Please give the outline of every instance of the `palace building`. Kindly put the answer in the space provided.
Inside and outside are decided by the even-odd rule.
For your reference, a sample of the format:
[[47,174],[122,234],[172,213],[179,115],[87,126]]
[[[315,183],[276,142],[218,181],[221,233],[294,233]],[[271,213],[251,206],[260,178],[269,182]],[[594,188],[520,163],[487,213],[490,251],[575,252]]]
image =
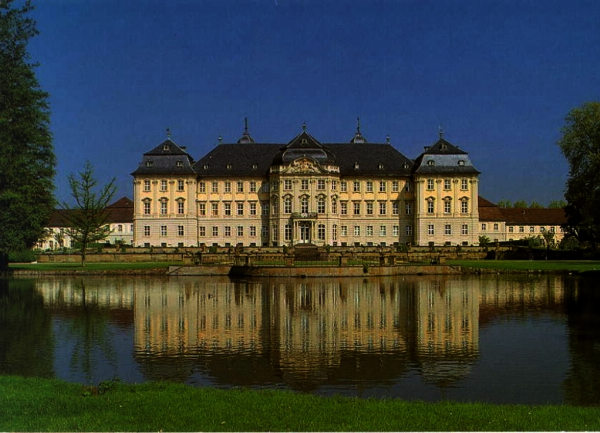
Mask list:
[[134,173],[134,246],[159,246],[186,247],[202,245],[235,246],[278,246],[305,243],[336,246],[409,244],[416,245],[476,245],[480,234],[478,207],[478,171],[473,165],[467,153],[444,139],[443,135],[413,161],[389,143],[371,143],[362,135],[359,123],[354,136],[346,143],[322,143],[308,133],[304,124],[301,132],[287,143],[258,143],[250,136],[247,123],[241,138],[235,143],[220,143],[196,162],[185,148],[169,138],[145,154]]

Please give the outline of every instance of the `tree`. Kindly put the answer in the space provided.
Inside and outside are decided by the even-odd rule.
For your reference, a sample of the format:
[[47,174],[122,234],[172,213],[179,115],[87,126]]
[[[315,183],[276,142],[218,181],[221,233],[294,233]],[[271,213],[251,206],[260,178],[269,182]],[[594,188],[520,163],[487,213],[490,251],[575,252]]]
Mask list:
[[567,201],[560,199],[562,200],[553,200],[549,203],[548,208],[551,209],[561,209],[565,207],[567,203],[565,202]]
[[77,204],[71,208],[66,202],[62,206],[66,211],[65,216],[67,227],[66,232],[78,246],[81,257],[81,265],[85,266],[86,249],[92,243],[104,240],[111,232],[108,222],[110,215],[106,208],[116,192],[115,178],[99,189],[98,182],[94,175],[92,164],[88,160],[77,178],[72,172],[68,177],[71,194]]
[[600,238],[600,184],[600,102],[589,102],[570,111],[565,120],[565,126],[561,129],[562,137],[557,143],[566,159],[569,165],[569,175],[566,185],[565,198],[567,202],[565,213],[567,220],[565,227],[566,234],[574,236],[581,242],[589,242],[594,250]]
[[42,236],[56,203],[53,195],[55,168],[56,164],[51,134],[49,129],[50,117],[48,94],[41,89],[34,71],[37,64],[31,62],[27,48],[28,40],[38,34],[35,21],[27,16],[33,8],[28,0],[20,7],[12,6],[13,0],[1,0],[0,5],[0,272],[8,267],[8,252],[31,248]]
[[535,200],[530,203],[529,208],[534,209],[539,209],[544,207],[536,201]]
[[514,203],[513,207],[517,209],[523,209],[528,208],[527,202],[523,200],[519,200]]
[[509,200],[500,200],[497,205],[501,208],[512,208],[513,206],[511,201]]

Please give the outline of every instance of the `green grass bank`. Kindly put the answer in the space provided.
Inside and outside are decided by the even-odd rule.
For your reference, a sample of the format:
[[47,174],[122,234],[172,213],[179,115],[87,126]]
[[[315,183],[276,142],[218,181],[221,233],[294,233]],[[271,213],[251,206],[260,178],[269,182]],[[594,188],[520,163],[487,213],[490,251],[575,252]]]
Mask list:
[[453,266],[460,266],[464,268],[475,269],[479,269],[503,271],[520,271],[525,272],[529,271],[544,272],[587,272],[600,271],[600,261],[590,260],[575,261],[567,260],[535,260],[531,261],[527,260],[448,260],[447,264]]
[[91,387],[56,380],[0,376],[0,431],[444,431],[580,431],[600,430],[600,407],[502,405],[410,402],[399,400],[383,400],[336,397],[324,397],[280,391],[226,390],[194,387],[169,383],[151,383],[132,385],[110,382]]

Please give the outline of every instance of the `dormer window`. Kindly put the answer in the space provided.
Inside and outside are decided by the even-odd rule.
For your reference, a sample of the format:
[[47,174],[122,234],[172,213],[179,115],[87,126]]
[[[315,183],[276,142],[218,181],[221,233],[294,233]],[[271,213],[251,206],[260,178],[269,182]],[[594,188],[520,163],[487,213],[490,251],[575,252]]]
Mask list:
[[381,170],[385,169],[384,168],[384,165],[381,163],[378,164],[378,169]]
[[258,167],[258,165],[257,164],[253,164],[252,167],[252,169],[257,169]]
[[440,146],[440,149],[443,150],[447,150],[448,148],[447,144],[446,143],[442,143]]
[[408,164],[405,162],[403,165],[404,170],[405,169],[408,169]]
[[208,170],[209,168],[209,164],[208,166],[207,164],[203,166],[204,171],[205,170]]
[[427,163],[428,166],[435,166],[435,161],[433,160],[428,160]]
[[463,160],[459,160],[458,163],[459,166],[463,166],[465,165],[465,161]]
[[226,165],[228,166],[226,166],[228,170],[231,170],[232,168],[232,164],[230,163],[228,164]]
[[163,151],[167,151],[170,150],[170,146],[168,144],[164,144],[163,147]]
[[153,161],[147,161],[146,164],[147,167],[152,167],[153,165]]
[[356,162],[354,164],[354,169],[359,169],[359,164],[360,163]]
[[307,139],[306,138],[302,138],[301,140],[301,144],[308,144],[307,141]]
[[177,161],[176,164],[177,167],[183,167],[183,162],[181,161]]

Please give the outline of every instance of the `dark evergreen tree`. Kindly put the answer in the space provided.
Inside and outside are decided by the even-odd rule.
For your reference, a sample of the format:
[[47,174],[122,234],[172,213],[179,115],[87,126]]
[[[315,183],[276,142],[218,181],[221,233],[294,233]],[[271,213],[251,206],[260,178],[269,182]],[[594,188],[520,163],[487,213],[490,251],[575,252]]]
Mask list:
[[35,21],[27,15],[33,10],[30,0],[26,0],[18,7],[13,4],[13,0],[0,0],[0,270],[7,268],[9,252],[31,248],[43,234],[55,206],[54,191],[55,158],[49,126],[50,116],[47,93],[42,90],[34,72],[37,64],[31,61],[27,48],[28,41],[38,33]]
[[570,168],[566,186],[565,197],[567,201],[565,212],[567,219],[567,223],[565,227],[567,235],[575,236],[581,242],[588,242],[594,249],[600,240],[600,102],[589,102],[570,111],[566,118],[566,123],[562,130],[562,137],[558,143],[563,154],[566,158]]

